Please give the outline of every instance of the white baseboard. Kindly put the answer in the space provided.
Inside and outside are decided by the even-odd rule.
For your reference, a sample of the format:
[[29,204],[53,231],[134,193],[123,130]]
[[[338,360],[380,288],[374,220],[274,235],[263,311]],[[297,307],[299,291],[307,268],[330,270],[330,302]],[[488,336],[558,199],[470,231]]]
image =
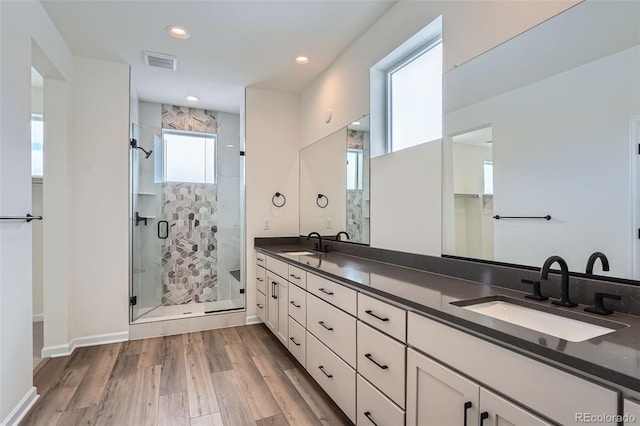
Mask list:
[[257,316],[247,316],[246,321],[246,325],[259,324],[264,322]]
[[18,425],[20,421],[24,418],[31,408],[35,403],[39,397],[36,387],[31,387],[29,390],[9,414],[2,422],[0,426],[14,426]]
[[129,340],[129,331],[89,336],[74,339],[68,344],[46,347],[42,348],[41,357],[46,358],[50,357],[52,358],[71,355],[76,348],[81,347],[93,346],[121,342]]
[[33,314],[32,318],[32,322],[43,322],[44,320],[44,314]]

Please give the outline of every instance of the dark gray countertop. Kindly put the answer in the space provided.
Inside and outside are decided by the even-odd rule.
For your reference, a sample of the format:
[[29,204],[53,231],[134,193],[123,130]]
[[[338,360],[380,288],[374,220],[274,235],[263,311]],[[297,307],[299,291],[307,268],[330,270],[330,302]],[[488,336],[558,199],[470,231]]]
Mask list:
[[[601,383],[640,392],[640,317],[617,313],[605,317],[584,312],[584,305],[574,308],[562,308],[551,305],[550,301],[540,302],[524,299],[524,293],[514,290],[399,266],[334,252],[293,257],[285,252],[305,249],[298,245],[274,244],[255,244],[258,251],[338,282],[362,292],[380,296],[407,309],[534,358],[580,373]],[[581,342],[572,342],[495,319],[451,304],[453,302],[497,295],[515,298],[546,311],[608,327],[613,322],[617,331]]]

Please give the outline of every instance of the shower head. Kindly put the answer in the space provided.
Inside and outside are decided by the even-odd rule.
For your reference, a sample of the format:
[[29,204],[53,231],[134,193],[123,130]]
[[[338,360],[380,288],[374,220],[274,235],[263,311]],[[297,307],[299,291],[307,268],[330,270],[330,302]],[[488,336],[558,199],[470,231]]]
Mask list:
[[151,155],[154,152],[151,150],[148,151],[141,147],[137,145],[137,140],[135,139],[131,139],[130,142],[131,147],[135,149],[138,149],[144,152],[145,154],[145,159],[148,159]]

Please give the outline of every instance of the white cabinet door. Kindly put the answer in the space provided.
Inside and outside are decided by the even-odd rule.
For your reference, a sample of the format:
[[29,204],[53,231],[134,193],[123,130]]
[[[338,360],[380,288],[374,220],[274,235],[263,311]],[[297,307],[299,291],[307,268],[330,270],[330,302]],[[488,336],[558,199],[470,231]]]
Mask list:
[[276,293],[275,294],[278,306],[278,320],[276,328],[276,335],[286,346],[289,337],[288,333],[288,283],[285,279],[280,279],[275,287]]
[[411,349],[407,350],[407,409],[406,414],[407,426],[424,426],[461,425],[474,426],[478,424],[479,402],[479,385],[446,368]]
[[640,403],[629,399],[624,400],[623,420],[625,426],[628,426],[637,424],[636,422],[640,421]]
[[499,396],[488,390],[481,388],[480,391],[481,411],[480,416],[480,426],[521,426],[519,425],[533,426],[552,425],[537,416],[515,404]]
[[288,336],[288,286],[287,280],[267,270],[266,277],[267,286],[266,303],[267,309],[265,322],[274,334],[287,346]]

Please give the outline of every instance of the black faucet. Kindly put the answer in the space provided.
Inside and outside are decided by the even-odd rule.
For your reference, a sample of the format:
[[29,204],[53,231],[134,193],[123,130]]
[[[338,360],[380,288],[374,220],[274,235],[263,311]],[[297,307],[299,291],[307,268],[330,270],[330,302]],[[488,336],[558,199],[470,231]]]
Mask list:
[[547,280],[549,271],[552,264],[556,263],[560,266],[561,272],[561,299],[553,301],[553,304],[564,307],[574,307],[578,305],[569,299],[569,272],[567,263],[561,256],[550,256],[544,263],[541,269],[540,276],[540,280]]
[[335,241],[341,241],[340,238],[340,237],[343,233],[345,235],[347,240],[351,239],[350,238],[348,233],[344,231],[341,231],[336,234]]
[[595,252],[590,255],[587,263],[586,270],[586,275],[593,275],[593,270],[596,259],[600,259],[602,264],[602,271],[610,271],[608,259],[605,254],[601,252]]
[[308,234],[307,239],[308,240],[309,240],[311,236],[316,235],[318,238],[319,242],[317,243],[315,243],[315,250],[322,252],[326,251],[323,247],[322,243],[322,239],[321,235],[317,232],[312,232]]

